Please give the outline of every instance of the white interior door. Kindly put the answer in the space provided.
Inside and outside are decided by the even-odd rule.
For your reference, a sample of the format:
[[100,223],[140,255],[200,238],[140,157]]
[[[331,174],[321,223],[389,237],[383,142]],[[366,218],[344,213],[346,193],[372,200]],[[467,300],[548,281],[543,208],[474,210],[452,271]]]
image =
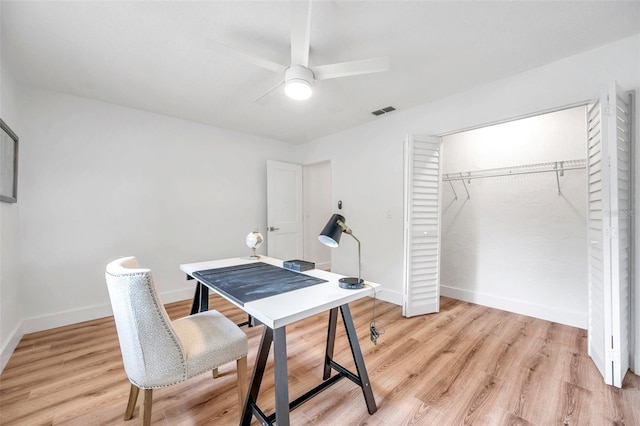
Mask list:
[[631,248],[630,219],[631,186],[630,125],[631,118],[629,97],[624,95],[613,82],[603,93],[600,98],[588,111],[588,225],[589,247],[589,323],[588,348],[590,356],[608,384],[620,387],[629,366],[630,312],[630,252]]
[[408,135],[405,143],[404,238],[404,274],[403,315],[408,317],[439,311],[440,283],[440,263],[441,241],[440,234],[441,212],[441,138]]
[[284,260],[301,259],[303,254],[302,173],[302,166],[293,164],[268,160],[267,165],[267,246],[268,256]]

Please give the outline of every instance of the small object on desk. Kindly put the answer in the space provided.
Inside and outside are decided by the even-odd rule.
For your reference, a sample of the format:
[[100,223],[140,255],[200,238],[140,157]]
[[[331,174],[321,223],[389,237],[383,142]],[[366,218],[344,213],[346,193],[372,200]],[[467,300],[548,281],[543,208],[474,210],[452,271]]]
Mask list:
[[347,277],[339,279],[339,287],[345,289],[353,290],[358,289],[360,289],[364,287],[364,280],[360,278],[352,277]]
[[299,272],[315,269],[315,263],[307,261],[301,260],[288,260],[283,262],[283,268],[294,271]]
[[252,255],[248,256],[249,259],[258,259],[261,257],[256,254],[256,249],[260,247],[264,241],[264,237],[262,235],[258,230],[254,230],[253,232],[249,233],[246,237],[245,241],[247,246],[252,249]]

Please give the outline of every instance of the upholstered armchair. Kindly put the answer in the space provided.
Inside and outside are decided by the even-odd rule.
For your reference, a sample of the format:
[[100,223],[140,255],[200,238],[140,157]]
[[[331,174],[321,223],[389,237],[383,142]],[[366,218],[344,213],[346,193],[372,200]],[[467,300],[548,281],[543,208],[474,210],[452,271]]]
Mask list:
[[246,377],[248,344],[246,334],[236,325],[217,311],[211,310],[171,321],[157,294],[151,271],[140,267],[135,257],[124,257],[109,263],[106,268],[106,278],[125,370],[131,384],[129,399],[125,414],[125,421],[132,418],[138,397],[139,389],[144,389],[144,398],[140,416],[142,425],[150,425],[153,389],[173,385],[205,372],[212,371],[215,379],[218,366],[236,360],[238,395],[241,409],[246,395]]

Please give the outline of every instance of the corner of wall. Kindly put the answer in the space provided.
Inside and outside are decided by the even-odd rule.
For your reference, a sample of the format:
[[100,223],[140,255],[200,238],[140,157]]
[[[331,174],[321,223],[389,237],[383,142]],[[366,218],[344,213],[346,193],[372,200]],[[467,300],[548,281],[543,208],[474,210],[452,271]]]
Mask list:
[[586,313],[563,310],[503,297],[498,296],[491,294],[481,293],[453,287],[441,285],[441,295],[468,302],[477,304],[518,314],[537,318],[566,325],[583,329],[587,329],[588,325],[588,319]]
[[2,372],[9,361],[11,356],[22,338],[24,336],[23,323],[19,323],[14,329],[0,352],[0,373]]
[[379,291],[376,295],[377,298],[381,300],[401,306],[402,306],[403,296],[401,293],[383,288],[383,289]]

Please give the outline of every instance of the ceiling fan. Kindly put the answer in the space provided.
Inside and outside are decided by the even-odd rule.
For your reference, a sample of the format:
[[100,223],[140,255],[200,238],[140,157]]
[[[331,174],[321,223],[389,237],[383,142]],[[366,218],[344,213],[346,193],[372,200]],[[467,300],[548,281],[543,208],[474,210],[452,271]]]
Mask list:
[[229,55],[246,62],[276,73],[283,74],[283,80],[255,100],[255,103],[284,85],[284,91],[287,96],[293,99],[300,100],[308,99],[312,94],[315,81],[336,78],[387,71],[389,67],[389,61],[387,57],[382,57],[309,67],[311,7],[311,1],[305,2],[299,2],[291,1],[291,64],[287,66],[211,40],[206,40],[206,46],[211,50]]

